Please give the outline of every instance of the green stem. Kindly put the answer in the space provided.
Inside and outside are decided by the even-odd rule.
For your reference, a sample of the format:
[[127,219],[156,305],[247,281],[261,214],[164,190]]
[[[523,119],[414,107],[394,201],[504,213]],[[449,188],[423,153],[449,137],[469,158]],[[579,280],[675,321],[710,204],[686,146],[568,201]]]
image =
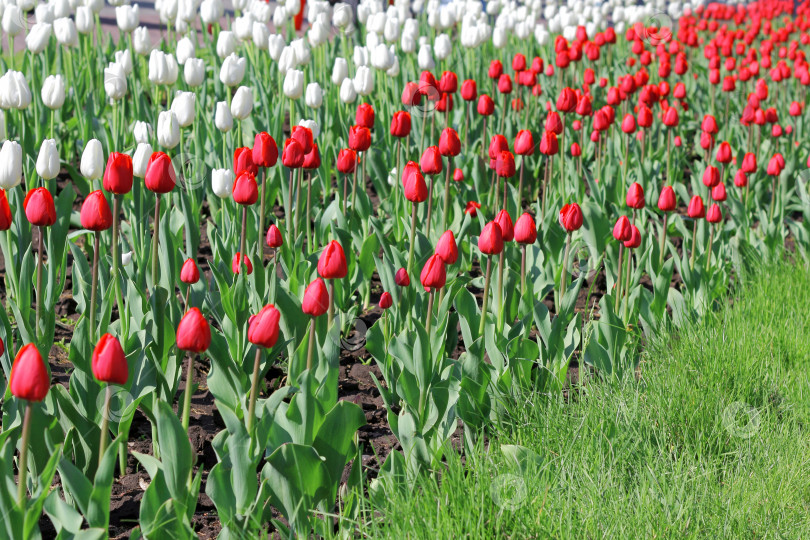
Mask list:
[[407,267],[408,275],[412,276],[415,239],[416,222],[417,212],[417,202],[412,202],[411,224],[408,263]]
[[620,305],[621,294],[622,290],[622,281],[623,255],[624,245],[620,242],[619,248],[619,252],[618,267],[616,277],[616,283],[615,304],[614,309],[615,313],[618,313]]
[[92,270],[91,293],[89,318],[90,328],[90,342],[95,344],[95,333],[96,327],[95,323],[96,319],[96,299],[98,279],[99,246],[100,242],[100,232],[96,230],[94,237],[94,248]]
[[264,238],[265,208],[266,190],[266,182],[267,172],[266,168],[263,168],[262,173],[261,195],[260,210],[258,228],[258,240],[257,244],[258,248],[258,255],[257,264],[263,265],[264,246],[263,242]]
[[432,318],[432,314],[434,301],[435,289],[431,288],[429,295],[427,310],[426,331],[428,335],[430,335]]
[[331,279],[326,281],[330,282],[328,287],[329,297],[328,320],[328,328],[332,329],[331,328],[333,323],[334,317],[334,281],[335,280]]
[[247,421],[247,429],[248,433],[252,433],[252,431],[255,419],[255,406],[257,398],[259,381],[259,376],[261,356],[261,348],[257,347],[255,356],[250,395],[249,402],[249,407]]
[[102,420],[99,447],[99,468],[100,466],[107,447],[109,426],[110,404],[112,393],[112,387],[107,383],[105,390],[105,400],[102,415]]
[[36,313],[35,334],[37,338],[40,336],[39,327],[39,323],[41,319],[43,295],[42,286],[42,276],[44,261],[44,245],[43,241],[44,233],[44,227],[39,227],[38,244],[38,260],[37,264],[36,291]]
[[694,269],[694,265],[696,254],[696,236],[698,221],[696,218],[694,221],[693,229],[692,248],[692,252],[690,258],[690,270]]
[[307,370],[312,370],[312,363],[314,347],[315,345],[316,319],[313,317],[311,321],[310,328],[310,333],[308,342],[307,361]]
[[557,313],[559,314],[559,310],[562,303],[563,297],[567,287],[567,267],[568,263],[571,240],[571,233],[569,232],[566,238],[566,244],[564,253],[563,264],[561,275],[560,291],[559,296],[559,304],[557,307]]
[[497,301],[498,317],[497,315],[498,332],[502,333],[504,325],[505,315],[505,310],[503,304],[503,280],[504,258],[504,248],[499,255],[498,270],[497,297]]
[[451,155],[448,160],[448,165],[446,173],[445,184],[444,203],[443,214],[442,231],[446,231],[448,222],[450,190],[450,180],[453,160]]
[[189,357],[186,378],[186,384],[184,396],[184,401],[182,423],[184,431],[188,431],[190,415],[191,400],[193,381],[193,372],[194,356],[192,353]]
[[486,319],[488,301],[491,275],[491,256],[488,256],[485,276],[485,280],[481,314],[479,325],[478,334],[479,337],[483,336]]
[[157,272],[158,272],[158,262],[159,256],[158,252],[159,244],[159,232],[160,210],[160,194],[156,192],[156,202],[154,218],[154,226],[152,246],[152,274],[153,286],[156,288],[158,284],[159,280]]
[[666,241],[667,233],[667,226],[668,214],[665,212],[661,233],[660,249],[659,264],[660,268],[663,264],[665,256]]
[[20,451],[18,463],[18,505],[21,509],[25,508],[26,494],[27,485],[26,487],[27,463],[28,443],[30,435],[32,407],[30,402],[26,402],[26,409],[24,414],[22,435]]
[[714,229],[713,225],[709,225],[710,230],[708,246],[707,252],[706,263],[706,271],[708,272],[711,266],[713,237]]

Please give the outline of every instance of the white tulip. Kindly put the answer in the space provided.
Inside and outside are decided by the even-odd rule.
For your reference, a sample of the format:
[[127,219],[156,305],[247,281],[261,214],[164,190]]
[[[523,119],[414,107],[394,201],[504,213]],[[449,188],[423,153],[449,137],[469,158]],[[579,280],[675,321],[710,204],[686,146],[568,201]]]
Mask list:
[[390,43],[395,43],[399,39],[400,35],[400,26],[398,20],[394,17],[388,17],[385,24],[383,35],[386,41]]
[[331,79],[334,85],[340,85],[344,79],[348,77],[348,65],[347,60],[341,57],[336,57],[334,63]]
[[74,47],[78,45],[78,34],[76,26],[73,20],[65,17],[54,20],[53,27],[54,34],[58,42],[64,46],[69,47]]
[[376,46],[382,42],[378,34],[371,32],[367,32],[365,40],[365,49],[369,52],[369,56]]
[[323,92],[321,87],[316,81],[307,85],[305,95],[305,102],[307,106],[314,109],[318,108],[322,105],[323,99]]
[[270,21],[273,9],[269,3],[265,2],[252,2],[249,7],[250,12],[256,22],[259,22],[266,26]]
[[220,33],[217,41],[216,48],[217,55],[221,58],[226,58],[235,52],[237,45],[237,40],[232,31],[223,30]]
[[37,23],[33,25],[25,39],[27,49],[34,54],[38,54],[45,50],[49,43],[52,32],[52,26],[48,23]]
[[64,103],[66,94],[65,83],[65,78],[60,74],[55,75],[51,75],[46,78],[41,89],[41,98],[46,107],[52,110],[60,109]]
[[278,29],[286,26],[287,18],[287,14],[285,9],[283,9],[278,5],[273,14],[272,20],[274,27]]
[[314,120],[308,119],[301,119],[297,125],[310,129],[313,135],[313,138],[316,139],[320,133],[320,128],[318,124]]
[[199,0],[179,0],[177,8],[177,20],[187,24],[192,22],[196,19],[196,15],[199,4]]
[[52,24],[55,18],[54,15],[53,6],[45,3],[41,3],[36,6],[35,11],[35,18],[37,24]]
[[149,55],[152,49],[152,45],[150,40],[148,28],[144,27],[138,27],[132,32],[133,47],[136,53],[144,56]]
[[493,29],[492,40],[494,47],[499,49],[505,47],[507,39],[507,35],[506,30],[502,27],[497,27]]
[[91,139],[86,145],[82,154],[80,164],[80,171],[83,176],[89,180],[93,181],[101,178],[104,171],[103,152],[101,142],[97,139]]
[[200,16],[204,24],[213,24],[219,21],[224,15],[224,3],[220,0],[203,0],[200,6]]
[[353,53],[353,62],[356,67],[364,66],[368,64],[369,60],[369,56],[368,49],[363,46],[355,46]]
[[253,17],[249,12],[241,16],[236,17],[232,25],[233,32],[239,42],[243,42],[252,38]]
[[145,177],[148,162],[153,152],[151,145],[147,142],[140,142],[137,146],[135,153],[132,160],[133,162],[133,172],[134,176],[141,178]]
[[419,69],[424,70],[432,70],[435,66],[435,62],[433,58],[431,45],[424,44],[420,46],[417,58],[417,62]]
[[384,43],[379,43],[373,50],[370,58],[371,64],[374,68],[385,71],[389,69],[394,64],[394,55]]
[[309,63],[311,59],[311,51],[308,44],[305,39],[301,38],[292,41],[290,45],[292,48],[295,54],[296,63],[299,65],[305,65]]
[[340,100],[344,103],[349,104],[353,103],[356,99],[357,95],[352,79],[346,77],[342,82],[340,88],[339,94]]
[[22,73],[12,70],[8,70],[0,79],[0,108],[5,110],[12,108],[22,110],[26,108],[30,105],[32,97],[29,87]]
[[443,33],[438,36],[437,37],[434,43],[434,51],[437,59],[443,60],[450,56],[452,49],[452,45],[450,39],[448,35]]
[[333,6],[332,24],[339,29],[344,29],[351,24],[353,18],[352,9],[349,4],[341,2]]
[[[84,0],[84,6],[91,10],[95,14],[100,13],[104,6],[104,0]],[[62,16],[66,16],[66,15],[60,15]],[[56,16],[61,16],[59,15],[55,15]]]
[[74,9],[69,0],[53,0],[49,3],[51,4],[54,16],[54,20],[64,17],[69,17]]
[[23,32],[25,28],[23,18],[23,14],[21,8],[14,4],[7,4],[2,13],[2,31],[12,37],[15,37]]
[[255,46],[259,49],[267,49],[270,31],[266,24],[261,22],[255,21],[252,26],[252,39]]
[[374,86],[374,75],[371,69],[366,66],[362,66],[358,68],[353,81],[354,87],[358,95],[364,96],[368,96],[373,92]]
[[215,113],[215,126],[224,133],[230,131],[233,127],[233,117],[227,102],[223,101],[217,102]]
[[6,140],[3,144],[0,150],[0,188],[7,190],[11,189],[20,184],[22,177],[22,147],[15,141]]
[[246,67],[246,59],[238,57],[235,53],[233,53],[224,59],[220,72],[220,81],[227,86],[231,87],[238,86],[242,81],[245,75]]
[[302,71],[293,69],[287,72],[283,84],[283,92],[286,97],[296,100],[302,96],[304,88],[304,75]]
[[121,255],[121,261],[123,266],[128,266],[132,263],[133,253],[132,251],[126,251],[128,252],[123,252]]
[[157,136],[159,145],[171,149],[178,145],[180,138],[180,127],[176,114],[169,110],[160,112],[158,117]]
[[307,38],[310,44],[314,48],[316,48],[323,44],[328,40],[329,34],[329,29],[327,25],[320,20],[316,20],[311,27],[307,34]]
[[224,199],[231,197],[232,193],[234,178],[233,172],[229,169],[214,169],[212,172],[212,190],[217,197]]
[[278,34],[271,34],[268,38],[268,50],[271,57],[274,61],[278,62],[283,50],[286,46],[286,42],[282,36]]
[[124,50],[115,51],[115,62],[120,65],[126,75],[131,75],[133,68],[132,56],[128,48]]
[[383,33],[385,28],[386,16],[385,12],[378,12],[369,16],[366,26],[367,29],[371,32],[378,35]]
[[60,168],[60,161],[55,139],[44,139],[41,145],[36,163],[36,170],[38,175],[45,180],[50,180],[54,178],[59,174]]
[[295,52],[291,46],[285,46],[282,51],[279,57],[278,62],[277,68],[280,74],[286,74],[286,73],[297,66],[297,60],[296,62]]
[[117,63],[110,63],[104,71],[104,88],[106,93],[109,98],[115,101],[122,99],[127,94],[127,85],[126,74],[122,66]]
[[300,0],[284,0],[284,8],[289,16],[294,16],[298,14],[301,9],[301,5]]
[[192,92],[178,92],[173,99],[171,106],[171,111],[174,113],[181,128],[188,127],[194,121],[195,111],[196,95]]
[[162,85],[171,85],[175,83],[178,75],[178,67],[174,55],[166,54],[156,49],[151,51],[149,62],[149,71],[148,76],[150,81],[155,84]]
[[149,123],[141,121],[136,121],[133,128],[133,133],[136,143],[140,144],[149,142],[151,135],[151,127]]
[[184,66],[184,77],[186,84],[190,87],[195,88],[201,86],[204,80],[205,72],[205,67],[203,59],[195,58],[188,58]]
[[133,5],[122,5],[115,8],[116,21],[117,25],[122,32],[127,33],[133,31],[138,26],[140,21],[138,4]]
[[192,40],[187,37],[184,37],[177,42],[176,52],[175,56],[179,65],[184,65],[189,58],[194,58],[196,55],[196,48]]
[[404,53],[411,54],[416,51],[416,37],[412,33],[408,32],[403,32],[400,41],[400,48]]
[[232,99],[230,110],[233,117],[238,120],[244,120],[249,116],[253,109],[254,102],[252,89],[245,86],[240,86],[237,90]]
[[398,56],[392,52],[394,60],[393,65],[385,73],[390,77],[397,77],[400,72],[400,66]]

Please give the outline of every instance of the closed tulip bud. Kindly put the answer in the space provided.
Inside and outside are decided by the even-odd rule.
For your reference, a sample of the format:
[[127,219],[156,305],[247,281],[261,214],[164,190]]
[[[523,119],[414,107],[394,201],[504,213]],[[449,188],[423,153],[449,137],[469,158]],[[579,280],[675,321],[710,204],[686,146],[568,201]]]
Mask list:
[[501,210],[496,217],[494,221],[499,225],[501,232],[503,241],[508,242],[514,240],[514,226],[510,216],[506,210]]
[[323,92],[320,85],[316,82],[314,82],[307,85],[305,93],[305,104],[309,107],[315,109],[320,108],[322,104],[323,100]]
[[779,176],[782,170],[782,166],[776,156],[775,156],[770,159],[766,169],[766,174],[770,176]]
[[233,54],[237,46],[237,39],[233,32],[225,30],[220,32],[216,45],[217,57],[228,59],[226,58]]
[[577,104],[577,98],[575,92],[571,88],[565,87],[561,91],[558,97],[556,105],[556,109],[561,112],[567,113],[575,111]]
[[352,80],[346,77],[341,83],[339,93],[339,97],[342,102],[348,104],[352,103],[356,100],[357,94]]
[[18,398],[33,402],[41,402],[46,396],[50,386],[50,379],[44,362],[35,344],[31,343],[22,347],[16,356],[13,363],[8,386],[11,394]]
[[224,199],[230,197],[232,193],[234,181],[234,173],[229,169],[214,169],[212,172],[212,190],[217,197]]
[[705,217],[705,210],[702,198],[698,195],[694,195],[690,201],[687,212],[689,217],[693,219],[699,219]]
[[244,86],[240,86],[237,90],[233,97],[230,108],[233,118],[240,120],[244,120],[249,116],[253,109],[254,103],[253,92],[251,88]]
[[514,146],[516,155],[532,155],[534,151],[534,144],[532,132],[528,130],[520,130],[516,136]]
[[638,126],[644,128],[648,128],[652,126],[653,119],[652,112],[647,106],[641,105],[638,112]]
[[117,63],[110,63],[104,70],[104,77],[103,82],[105,92],[108,98],[114,101],[118,101],[126,95],[127,87],[126,73],[121,65]]
[[246,271],[247,275],[252,274],[253,270],[253,266],[250,259],[246,254],[243,260],[240,252],[236,252],[232,260],[232,266],[231,266],[233,274],[240,274],[243,266],[246,267]]
[[552,131],[545,131],[542,136],[540,142],[539,149],[541,153],[548,156],[555,155],[559,152],[559,145],[558,140],[556,134]]
[[716,153],[716,158],[719,163],[726,164],[731,162],[732,158],[732,154],[731,149],[729,143],[724,141],[718,147]]
[[296,139],[288,138],[285,142],[282,154],[282,164],[286,167],[293,169],[302,167],[305,155],[304,150],[301,145]]
[[664,114],[664,125],[668,127],[673,127],[677,126],[679,121],[678,114],[678,110],[674,107],[670,107]]
[[225,85],[229,87],[234,87],[239,85],[243,80],[245,75],[247,63],[246,59],[238,56],[232,52],[224,59],[220,72],[220,81]]
[[173,164],[168,155],[162,152],[154,152],[149,159],[145,175],[145,186],[151,191],[159,194],[171,192],[174,187],[176,182],[176,176]]
[[149,35],[149,29],[143,26],[142,26],[135,29],[132,34],[133,47],[136,53],[143,56],[150,55],[152,48]]
[[205,64],[203,59],[197,58],[188,58],[184,64],[184,80],[189,87],[195,88],[200,86],[203,84],[205,77]]
[[411,129],[411,118],[409,113],[405,111],[398,111],[393,114],[390,130],[390,134],[395,137],[401,138],[409,136]]
[[[12,222],[12,215],[11,211],[6,194],[5,190],[0,189],[0,231],[5,231],[10,229]],[[0,355],[2,355],[1,351]]]
[[347,273],[347,265],[345,255],[342,247],[337,241],[333,240],[323,249],[318,262],[317,269],[320,276],[325,279],[337,279],[345,277]]
[[185,351],[199,354],[206,351],[210,345],[211,339],[210,325],[197,307],[189,309],[182,318],[177,328],[176,337],[176,342],[178,349]]
[[128,367],[126,357],[118,339],[107,333],[102,336],[96,345],[93,352],[91,362],[91,366],[94,376],[98,381],[113,384],[125,385],[128,379]]
[[304,87],[304,76],[303,72],[295,69],[291,69],[286,73],[283,85],[283,92],[286,97],[290,99],[297,100],[303,95]]
[[706,215],[706,220],[710,223],[719,223],[722,219],[722,213],[718,204],[714,203],[709,209]]
[[65,85],[65,80],[63,76],[58,74],[59,75],[51,75],[46,78],[41,89],[41,97],[44,105],[50,109],[55,110],[61,108],[64,104],[66,92]]
[[700,139],[700,145],[703,150],[709,150],[713,147],[715,143],[714,136],[707,132],[701,132]]
[[54,225],[56,218],[56,213],[53,199],[49,191],[46,188],[40,187],[39,188],[31,189],[27,194],[24,200],[23,205],[26,216],[29,222],[33,225],[42,227]]
[[174,56],[162,52],[154,48],[150,53],[148,77],[153,84],[160,85],[171,85],[175,83],[178,75],[178,68]]
[[364,152],[369,149],[371,142],[371,137],[369,129],[367,127],[354,125],[349,129],[349,147],[356,152]]
[[639,247],[641,243],[641,238],[640,233],[638,229],[635,225],[631,225],[631,235],[629,239],[624,242],[624,246],[629,249],[635,249]]
[[266,242],[269,247],[275,249],[283,245],[283,238],[281,232],[275,224],[271,224],[266,235]]
[[244,171],[248,171],[254,176],[258,174],[258,167],[253,160],[253,153],[251,149],[247,147],[236,148],[234,152],[234,160],[233,171],[237,176]]
[[404,167],[402,176],[403,192],[407,200],[415,203],[419,203],[425,201],[428,195],[427,187],[423,176],[415,162],[409,161]]
[[184,263],[181,270],[180,276],[181,282],[188,284],[194,284],[198,282],[200,278],[199,270],[196,263],[194,259],[188,258]]
[[434,290],[442,288],[446,283],[446,272],[445,263],[439,255],[435,254],[429,257],[421,273],[420,278],[421,283],[426,290],[430,289]]
[[356,125],[362,126],[371,129],[374,127],[374,121],[375,115],[373,107],[365,102],[358,105],[356,112],[355,119]]
[[500,152],[499,152],[496,158],[495,168],[497,176],[504,178],[510,178],[514,176],[516,169],[514,157],[511,152],[505,150]]
[[660,211],[667,212],[671,212],[675,210],[676,206],[676,197],[673,188],[670,186],[665,186],[661,191],[658,201],[658,207]]
[[350,174],[354,173],[356,166],[356,153],[350,149],[341,149],[338,155],[337,164],[337,168],[340,173],[346,174]]
[[426,148],[421,157],[420,162],[420,167],[424,174],[429,175],[435,175],[442,172],[443,166],[440,152],[438,146],[431,146]]
[[617,221],[613,229],[613,235],[616,240],[623,243],[631,239],[632,231],[631,224],[629,220],[626,216],[621,216]]
[[721,182],[712,188],[711,197],[714,201],[721,202],[725,201],[727,197],[726,189],[724,184]]
[[15,141],[6,140],[3,144],[0,150],[0,188],[8,190],[20,184],[22,177],[22,147]]
[[348,76],[348,65],[346,59],[340,57],[336,57],[334,63],[331,78],[332,83],[337,86],[341,84]]
[[109,229],[112,224],[112,214],[108,203],[102,191],[98,190],[89,193],[82,205],[80,215],[81,226],[85,229],[93,231],[101,231]]
[[255,165],[262,168],[271,167],[277,163],[278,157],[278,148],[274,139],[267,132],[259,132],[254,139],[254,145],[252,151],[252,160]]
[[484,116],[491,116],[494,112],[494,102],[491,97],[483,93],[478,100],[477,109],[478,114]]
[[512,81],[509,75],[503,74],[499,77],[497,86],[499,93],[504,94],[510,94],[512,91]]
[[258,198],[258,187],[254,176],[249,170],[243,170],[237,177],[234,183],[232,194],[235,202],[244,206],[254,205]]
[[[52,24],[49,22],[38,22],[32,26],[25,38],[26,48],[32,53],[36,55],[42,53],[48,46],[50,38],[52,35]],[[47,6],[47,4],[39,4],[43,6]]]
[[454,157],[460,154],[460,140],[456,131],[452,127],[447,127],[442,132],[440,136],[439,151],[442,156]]
[[404,268],[399,268],[396,273],[394,278],[396,285],[402,287],[406,287],[410,285],[410,278],[406,269]]
[[712,188],[716,186],[720,181],[720,177],[719,170],[715,166],[709,165],[705,170],[703,175],[702,180],[705,186]]
[[123,5],[115,7],[116,22],[121,32],[127,33],[132,31],[139,25],[139,7],[136,3],[134,6],[128,5]]
[[41,144],[36,164],[36,168],[37,174],[45,180],[50,180],[54,178],[58,175],[60,168],[60,163],[59,154],[56,145],[55,139],[46,139]]
[[162,111],[159,115],[158,119],[157,132],[158,143],[163,147],[171,149],[177,146],[180,140],[180,125],[174,112],[170,111]]
[[329,295],[326,286],[321,278],[315,278],[307,287],[304,293],[302,304],[302,311],[306,314],[315,317],[321,316],[328,311],[329,303]]
[[171,111],[177,119],[180,128],[184,128],[190,126],[194,119],[196,96],[193,92],[178,92],[173,99],[171,106]]
[[736,187],[741,188],[748,186],[748,180],[746,174],[742,170],[738,170],[734,178],[734,183]]
[[54,21],[53,26],[54,35],[56,38],[58,43],[66,47],[74,47],[78,46],[78,32],[74,21],[67,17],[62,17]]
[[436,245],[435,252],[442,260],[445,264],[450,265],[454,264],[458,258],[458,250],[453,231],[449,230],[443,233]]
[[644,208],[645,203],[644,196],[644,191],[641,185],[635,182],[629,187],[626,197],[626,204],[631,208],[636,209],[640,209]]
[[477,97],[477,85],[475,80],[469,79],[463,82],[461,88],[461,94],[462,98],[466,101],[474,101]]
[[11,109],[23,110],[29,106],[31,102],[32,96],[26,80],[22,73],[10,70],[0,77],[0,109],[6,110]]
[[248,329],[248,340],[253,344],[265,348],[272,348],[278,340],[279,330],[280,313],[273,304],[268,304],[257,314],[250,317]]
[[381,296],[378,304],[381,309],[386,310],[393,306],[393,300],[392,296],[388,291],[384,291]]
[[498,223],[493,220],[485,225],[478,239],[478,247],[481,252],[488,255],[498,255],[503,249],[503,237],[501,229]]
[[[151,145],[147,143],[139,143],[137,147],[134,155],[132,158],[132,171],[134,175],[140,178],[145,178],[149,160],[153,152]],[[124,188],[115,188],[119,190]],[[131,189],[131,182],[130,184],[130,191]]]
[[635,132],[636,128],[636,124],[635,119],[632,114],[627,113],[622,121],[621,126],[622,131],[626,134],[631,134]]
[[233,118],[230,107],[227,102],[217,102],[215,116],[215,126],[224,133],[230,131],[233,127]]
[[558,220],[561,226],[569,233],[578,230],[583,225],[583,215],[580,206],[576,203],[571,203],[563,206],[559,213]]
[[302,167],[307,170],[314,170],[320,167],[321,161],[318,146],[317,144],[313,144],[310,152],[305,155]]
[[92,181],[101,178],[104,170],[103,152],[101,142],[96,139],[91,139],[86,145],[83,152],[80,164],[80,171],[85,178]]

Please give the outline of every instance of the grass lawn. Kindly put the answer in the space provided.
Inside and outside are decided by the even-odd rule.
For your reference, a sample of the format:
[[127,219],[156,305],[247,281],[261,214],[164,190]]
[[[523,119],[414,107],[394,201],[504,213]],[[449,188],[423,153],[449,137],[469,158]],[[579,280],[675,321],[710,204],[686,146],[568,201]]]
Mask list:
[[369,537],[408,538],[805,538],[810,537],[810,330],[810,269],[786,264],[764,269],[738,289],[729,305],[685,331],[665,337],[649,345],[642,359],[640,380],[591,382],[576,403],[536,396],[519,396],[508,406],[513,413],[510,423],[497,427],[488,447],[463,458],[452,452],[439,476],[422,480],[415,491],[395,494],[367,505],[360,529]]

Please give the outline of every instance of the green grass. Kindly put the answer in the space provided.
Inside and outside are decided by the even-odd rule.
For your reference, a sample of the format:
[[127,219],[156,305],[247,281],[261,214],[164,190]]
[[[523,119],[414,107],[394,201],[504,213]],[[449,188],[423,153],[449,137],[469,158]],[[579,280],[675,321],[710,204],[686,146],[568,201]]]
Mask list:
[[[508,404],[513,416],[493,434],[489,446],[462,458],[451,452],[445,467],[436,477],[423,479],[414,492],[390,493],[383,502],[368,502],[359,530],[368,537],[407,538],[805,538],[810,537],[810,384],[810,270],[784,265],[765,269],[738,290],[730,305],[690,328],[652,343],[644,354],[640,380],[590,383],[577,403],[525,395]],[[521,445],[543,456],[543,463],[534,470],[520,467],[501,452],[501,445]]]

